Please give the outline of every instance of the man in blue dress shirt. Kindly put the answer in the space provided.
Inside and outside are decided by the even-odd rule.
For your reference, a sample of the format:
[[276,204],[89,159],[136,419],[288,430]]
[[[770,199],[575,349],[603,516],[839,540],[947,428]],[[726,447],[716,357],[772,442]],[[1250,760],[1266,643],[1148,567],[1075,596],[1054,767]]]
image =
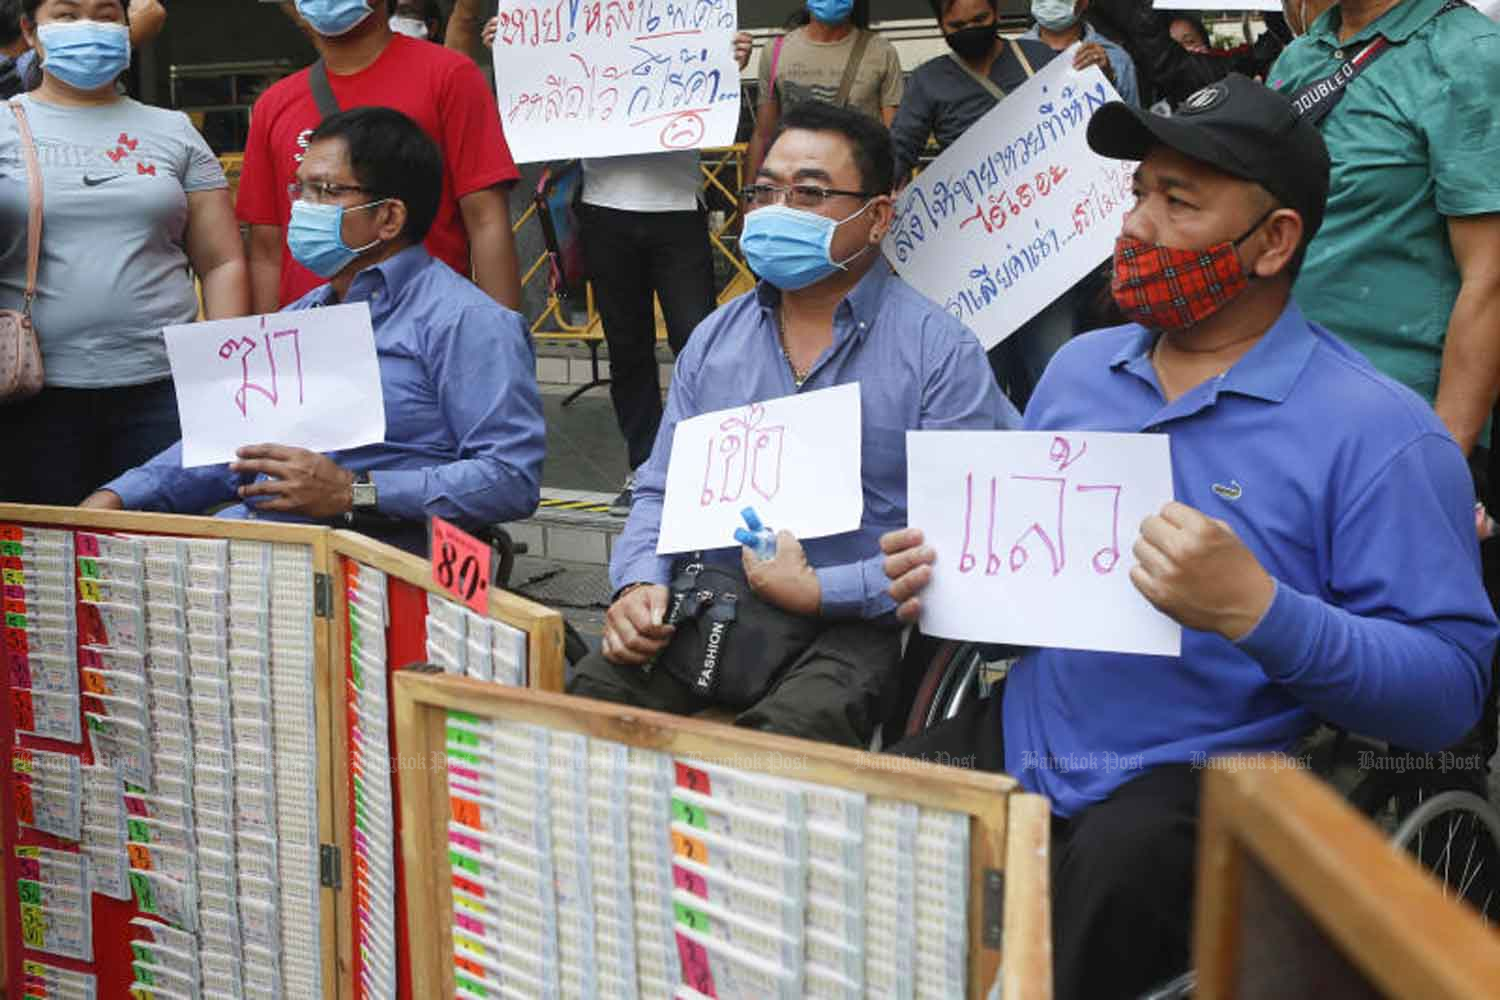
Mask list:
[[[1134,323],[1078,337],[1056,355],[1027,411],[1026,428],[1170,434],[1175,501],[1141,525],[1130,578],[1152,604],[1184,627],[1181,656],[1169,658],[1045,649],[1024,656],[997,693],[956,720],[896,748],[911,755],[977,754],[980,767],[1014,773],[1027,788],[1049,796],[1056,812],[1053,888],[1056,995],[1061,998],[1133,997],[1188,967],[1199,770],[1217,753],[1289,751],[1322,720],[1403,747],[1433,752],[1453,743],[1476,722],[1485,693],[1497,627],[1480,580],[1471,480],[1460,449],[1423,399],[1377,372],[1359,353],[1304,317],[1290,297],[1296,269],[1323,216],[1330,162],[1318,130],[1294,114],[1287,99],[1239,75],[1190,95],[1172,119],[1109,104],[1089,123],[1089,144],[1103,156],[1142,161],[1114,261],[1114,298]],[[883,538],[893,595],[904,618],[916,615],[937,554],[909,529]]]
[[325,120],[313,136],[299,170],[288,239],[298,260],[330,281],[287,308],[297,310],[351,302],[369,303],[386,411],[385,442],[326,455],[274,443],[241,448],[236,463],[184,469],[180,443],[102,487],[83,505],[194,514],[230,502],[219,516],[349,524],[415,552],[426,551],[426,519],[434,514],[474,530],[490,523],[528,517],[538,505],[545,432],[531,344],[523,320],[427,253],[421,245],[437,211],[442,181],[441,153],[416,124],[398,111],[369,107],[344,112]]
[[[611,575],[618,594],[608,613],[602,651],[579,664],[570,692],[682,714],[717,704],[740,710],[740,725],[830,742],[866,746],[889,706],[900,641],[882,569],[879,536],[906,523],[905,431],[915,429],[990,429],[1016,426],[1020,418],[1000,394],[974,334],[891,272],[878,248],[892,221],[893,156],[888,130],[860,113],[810,103],[783,116],[782,129],[746,196],[749,210],[741,246],[762,281],[755,290],[720,308],[698,327],[678,360],[664,417],[650,460],[639,471],[634,508],[613,553]],[[785,663],[755,662],[768,673],[769,690],[736,704],[703,694],[657,662],[664,652],[685,653],[667,619],[674,560],[656,555],[665,483],[676,423],[700,414],[848,383],[861,388],[863,521],[856,531],[803,543],[782,531],[775,559],[758,564],[733,546],[703,554],[704,563],[748,575],[748,587],[759,600],[793,617],[786,628],[816,635]],[[744,600],[740,601],[740,643],[750,643]]]

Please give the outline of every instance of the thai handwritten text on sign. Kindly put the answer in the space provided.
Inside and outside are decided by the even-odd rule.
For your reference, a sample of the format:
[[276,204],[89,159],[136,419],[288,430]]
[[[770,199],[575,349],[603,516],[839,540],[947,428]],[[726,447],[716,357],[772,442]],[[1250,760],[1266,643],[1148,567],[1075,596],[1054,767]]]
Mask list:
[[239,446],[261,443],[276,443],[326,452],[382,442],[386,434],[383,395],[368,305],[357,303],[325,308],[168,327],[164,332],[177,395],[182,428],[184,468],[232,461]]
[[1141,522],[1173,499],[1168,436],[1073,432],[954,432],[908,432],[909,520],[938,552],[933,581],[922,597],[922,630],[927,634],[973,641],[1161,655],[1180,654],[1181,628],[1149,605],[1128,577]]
[[735,0],[501,0],[494,51],[498,103],[508,143],[517,163],[585,156],[611,156],[732,144],[739,119],[740,75],[732,51],[737,22]]
[[898,203],[896,218],[883,249],[901,276],[972,329],[987,349],[999,343],[1110,256],[1128,205],[1134,164],[1100,158],[1088,148],[1085,137],[1088,121],[1100,106],[1119,97],[1097,68],[1074,71],[1070,48],[988,113],[912,182]]
[[790,531],[800,539],[829,536],[858,529],[863,515],[861,403],[859,384],[848,384],[701,415],[676,424],[669,464],[657,553],[664,554],[735,546],[734,530],[744,525],[739,512],[752,506],[769,528]]

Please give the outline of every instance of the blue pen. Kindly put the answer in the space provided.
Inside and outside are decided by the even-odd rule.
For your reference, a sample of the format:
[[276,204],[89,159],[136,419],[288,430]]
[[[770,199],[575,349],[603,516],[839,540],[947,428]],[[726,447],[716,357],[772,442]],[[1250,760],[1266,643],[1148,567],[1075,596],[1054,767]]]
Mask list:
[[776,533],[764,525],[752,507],[746,507],[740,512],[747,527],[735,529],[734,536],[736,540],[751,550],[759,561],[769,561],[775,559],[777,552]]

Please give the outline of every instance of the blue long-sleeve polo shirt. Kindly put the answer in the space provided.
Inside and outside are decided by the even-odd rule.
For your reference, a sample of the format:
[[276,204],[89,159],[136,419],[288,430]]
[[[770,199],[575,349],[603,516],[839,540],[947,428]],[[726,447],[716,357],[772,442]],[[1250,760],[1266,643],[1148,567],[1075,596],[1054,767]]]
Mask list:
[[[383,443],[328,454],[335,463],[354,472],[369,472],[378,492],[378,513],[421,524],[434,514],[472,528],[531,516],[539,501],[545,430],[532,346],[522,316],[499,305],[420,246],[413,246],[356,275],[343,302],[368,302],[373,326],[386,416],[386,439]],[[301,521],[304,517],[261,511],[238,501],[237,489],[253,478],[230,473],[227,465],[182,468],[180,442],[102,487],[119,494],[126,508],[196,514],[217,504],[234,502],[218,516]],[[325,284],[287,307],[287,312],[338,304],[331,286]]]
[[[883,533],[906,526],[906,431],[920,429],[1005,429],[1019,426],[1020,417],[998,389],[981,346],[970,330],[895,275],[882,259],[856,285],[836,310],[832,343],[816,361],[802,387],[796,386],[781,346],[776,315],[782,293],[766,283],[715,311],[696,329],[678,359],[664,415],[650,460],[637,472],[633,510],[612,554],[611,575],[615,589],[636,582],[668,584],[673,559],[657,555],[664,485],[677,423],[693,416],[857,381],[861,388],[863,519],[857,531],[801,542],[820,582],[825,616],[875,618],[894,610],[878,541]],[[739,562],[739,547],[727,538],[728,547],[705,554],[710,561]],[[796,470],[798,475],[816,475],[816,470]]]
[[1320,719],[1416,750],[1436,750],[1455,742],[1476,722],[1487,687],[1497,625],[1481,581],[1470,474],[1459,448],[1423,399],[1377,372],[1361,355],[1289,305],[1264,338],[1227,372],[1167,403],[1150,361],[1154,335],[1134,324],[1077,337],[1055,356],[1027,409],[1026,428],[1168,433],[1176,499],[1230,525],[1276,582],[1275,599],[1259,625],[1236,645],[1215,634],[1184,630],[1181,657],[1167,658],[1046,649],[1027,654],[1011,673],[1005,688],[1003,724],[1006,764],[1028,788],[1050,796],[1059,815],[1070,816],[1152,766],[1199,761],[1218,752],[1286,750]]

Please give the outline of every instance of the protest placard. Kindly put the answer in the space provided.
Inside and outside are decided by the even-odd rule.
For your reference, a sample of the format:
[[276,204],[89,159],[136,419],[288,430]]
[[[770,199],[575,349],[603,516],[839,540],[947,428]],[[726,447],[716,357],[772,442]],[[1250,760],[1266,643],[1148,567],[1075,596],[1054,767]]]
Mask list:
[[1167,11],[1218,12],[1282,12],[1282,0],[1154,0],[1154,9]]
[[734,0],[635,0],[629,3],[568,0],[500,0],[494,54],[498,103],[508,145],[518,163],[588,156],[593,158],[733,144],[740,115],[740,75],[732,53],[738,11]]
[[1182,628],[1150,606],[1129,578],[1140,523],[1174,498],[1168,435],[1078,432],[928,431],[907,433],[909,521],[939,553],[931,584],[922,595],[921,629],[925,634],[972,641],[1160,655],[1179,655]]
[[972,329],[987,349],[1003,340],[1110,256],[1128,206],[1134,165],[1096,156],[1084,140],[1088,121],[1100,106],[1119,97],[1097,67],[1074,71],[1069,48],[977,122],[909,186],[898,203],[895,220],[883,248],[901,276]]
[[857,382],[700,415],[678,423],[673,437],[657,551],[662,555],[735,546],[734,529],[742,527],[741,510],[752,506],[770,529],[790,531],[800,539],[824,537],[858,529],[863,515],[861,396]]
[[340,450],[381,442],[385,436],[383,393],[368,305],[363,302],[323,308],[167,327],[164,332],[181,418],[184,468],[232,461],[239,446],[273,443],[322,451]]

